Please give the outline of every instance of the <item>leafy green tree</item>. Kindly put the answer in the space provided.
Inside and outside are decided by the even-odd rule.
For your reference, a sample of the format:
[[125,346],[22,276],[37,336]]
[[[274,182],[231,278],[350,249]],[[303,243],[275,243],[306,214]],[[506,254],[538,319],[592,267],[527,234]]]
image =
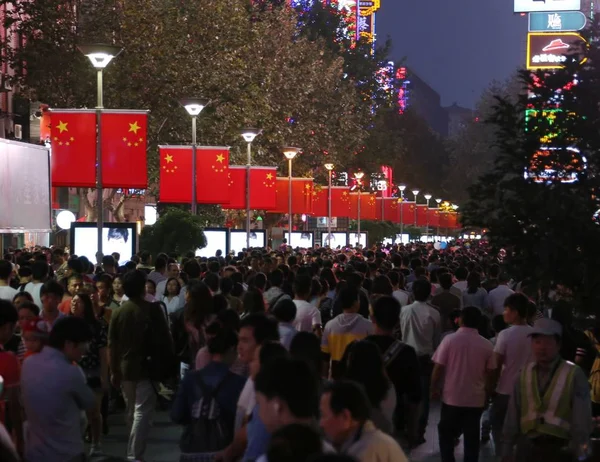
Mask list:
[[161,252],[169,253],[173,252],[182,255],[186,253],[206,246],[206,238],[203,231],[204,225],[202,217],[192,215],[188,212],[177,208],[171,208],[164,212],[154,225],[144,227],[140,236],[140,247],[156,255]]
[[[600,169],[600,109],[597,103],[600,99],[600,52],[597,41],[590,41],[587,63],[580,65],[581,54],[567,62],[564,69],[553,72],[520,72],[520,80],[529,93],[523,92],[515,102],[499,96],[490,123],[494,126],[496,135],[494,145],[498,153],[491,170],[482,176],[469,190],[470,200],[462,210],[464,224],[488,228],[492,245],[507,250],[506,263],[518,277],[531,277],[545,289],[553,283],[560,283],[573,291],[578,307],[589,308],[598,302],[600,276],[598,270],[600,227],[594,217],[599,208]],[[600,36],[597,22],[587,33],[588,38]]]

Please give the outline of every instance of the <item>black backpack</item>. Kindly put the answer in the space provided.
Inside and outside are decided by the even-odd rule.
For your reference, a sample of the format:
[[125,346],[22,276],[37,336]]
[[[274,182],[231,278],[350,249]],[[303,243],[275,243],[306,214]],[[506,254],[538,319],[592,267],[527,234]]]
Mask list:
[[200,387],[202,394],[201,399],[193,404],[191,412],[191,422],[185,429],[182,435],[180,447],[182,455],[197,455],[202,454],[207,457],[224,449],[233,441],[233,426],[234,416],[227,416],[225,411],[218,402],[217,397],[222,387],[234,374],[230,370],[217,386],[213,389],[209,388],[199,375],[196,385]]

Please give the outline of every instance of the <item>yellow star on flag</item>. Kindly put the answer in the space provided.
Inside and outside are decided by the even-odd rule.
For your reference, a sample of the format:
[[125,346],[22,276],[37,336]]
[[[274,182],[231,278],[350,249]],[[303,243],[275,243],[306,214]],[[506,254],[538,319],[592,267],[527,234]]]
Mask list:
[[62,122],[64,121],[59,121],[59,123],[57,127],[59,130],[61,134],[65,131],[68,131],[68,127],[67,129],[68,123]]
[[141,128],[138,124],[136,120],[134,123],[129,123],[129,132],[132,132],[137,135],[138,130],[142,129]]
[[126,142],[127,142],[127,138],[125,137],[123,137],[123,141]]
[[266,177],[268,180],[272,180],[273,177],[271,173],[267,173]]
[[70,137],[70,141],[72,142],[76,140],[75,139],[74,137]]
[[223,163],[224,160],[224,156],[222,154],[218,154],[216,157],[216,161],[222,163]]

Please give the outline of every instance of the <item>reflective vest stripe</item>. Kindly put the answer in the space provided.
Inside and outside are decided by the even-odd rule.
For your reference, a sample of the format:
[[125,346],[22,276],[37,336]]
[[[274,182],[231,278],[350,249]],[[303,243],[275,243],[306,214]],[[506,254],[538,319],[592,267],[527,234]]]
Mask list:
[[565,361],[556,373],[557,378],[553,390],[548,407],[544,414],[544,419],[546,423],[553,425],[559,426],[568,430],[570,427],[570,423],[562,419],[557,416],[557,408],[568,378],[572,368]]

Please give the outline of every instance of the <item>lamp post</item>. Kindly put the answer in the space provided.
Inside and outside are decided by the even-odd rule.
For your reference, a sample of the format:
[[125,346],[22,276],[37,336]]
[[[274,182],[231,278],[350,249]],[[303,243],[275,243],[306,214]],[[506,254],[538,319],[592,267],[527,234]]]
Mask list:
[[334,164],[330,163],[326,163],[325,167],[328,171],[328,217],[327,229],[328,231],[327,244],[330,248],[331,233],[332,207],[332,172],[334,168]]
[[439,218],[439,210],[442,199],[440,198],[436,198],[435,200],[437,204],[438,212],[438,220],[437,233],[438,239],[442,240],[441,239],[440,233]]
[[404,192],[406,189],[406,185],[402,184],[399,187],[401,203],[400,205],[401,211],[400,209],[401,219],[401,240],[403,243],[403,232],[404,228],[403,217],[403,200],[404,200],[403,196]]
[[382,188],[381,191],[381,221],[385,221],[385,216],[384,218],[385,212],[384,197],[384,193],[387,189],[387,179],[383,179],[385,180],[380,180],[383,182],[378,182],[378,190],[380,184]]
[[356,180],[358,188],[357,189],[358,193],[357,210],[357,235],[358,245],[360,248],[361,229],[360,224],[361,226],[361,193],[362,179],[364,176],[364,172],[359,171],[354,173],[354,176]]
[[96,178],[97,200],[97,252],[96,257],[99,264],[103,255],[103,242],[102,238],[104,214],[103,205],[102,170],[101,129],[101,117],[103,106],[103,70],[110,62],[115,57],[123,50],[118,46],[101,44],[79,45],[79,50],[90,59],[93,66],[97,71],[97,94],[96,117],[97,132],[96,143]]
[[247,143],[247,154],[246,177],[246,249],[248,250],[250,247],[250,183],[251,161],[251,145],[254,139],[260,134],[260,130],[253,128],[246,128],[241,130],[241,135]]
[[197,177],[196,173],[197,165],[197,143],[196,139],[197,129],[197,117],[206,106],[208,101],[198,98],[185,98],[180,100],[180,104],[185,108],[188,113],[192,118],[192,184],[191,207],[192,216],[197,214]]
[[429,206],[432,195],[430,194],[425,194],[424,196],[427,201],[426,220],[426,236],[430,235],[429,234]]
[[288,220],[289,236],[289,240],[288,244],[291,244],[291,238],[293,222],[292,215],[292,164],[293,160],[296,156],[302,149],[295,147],[284,147],[282,150],[285,156],[288,161]]
[[417,197],[420,191],[417,189],[412,190],[415,200],[414,219],[414,225],[416,228],[417,224]]

